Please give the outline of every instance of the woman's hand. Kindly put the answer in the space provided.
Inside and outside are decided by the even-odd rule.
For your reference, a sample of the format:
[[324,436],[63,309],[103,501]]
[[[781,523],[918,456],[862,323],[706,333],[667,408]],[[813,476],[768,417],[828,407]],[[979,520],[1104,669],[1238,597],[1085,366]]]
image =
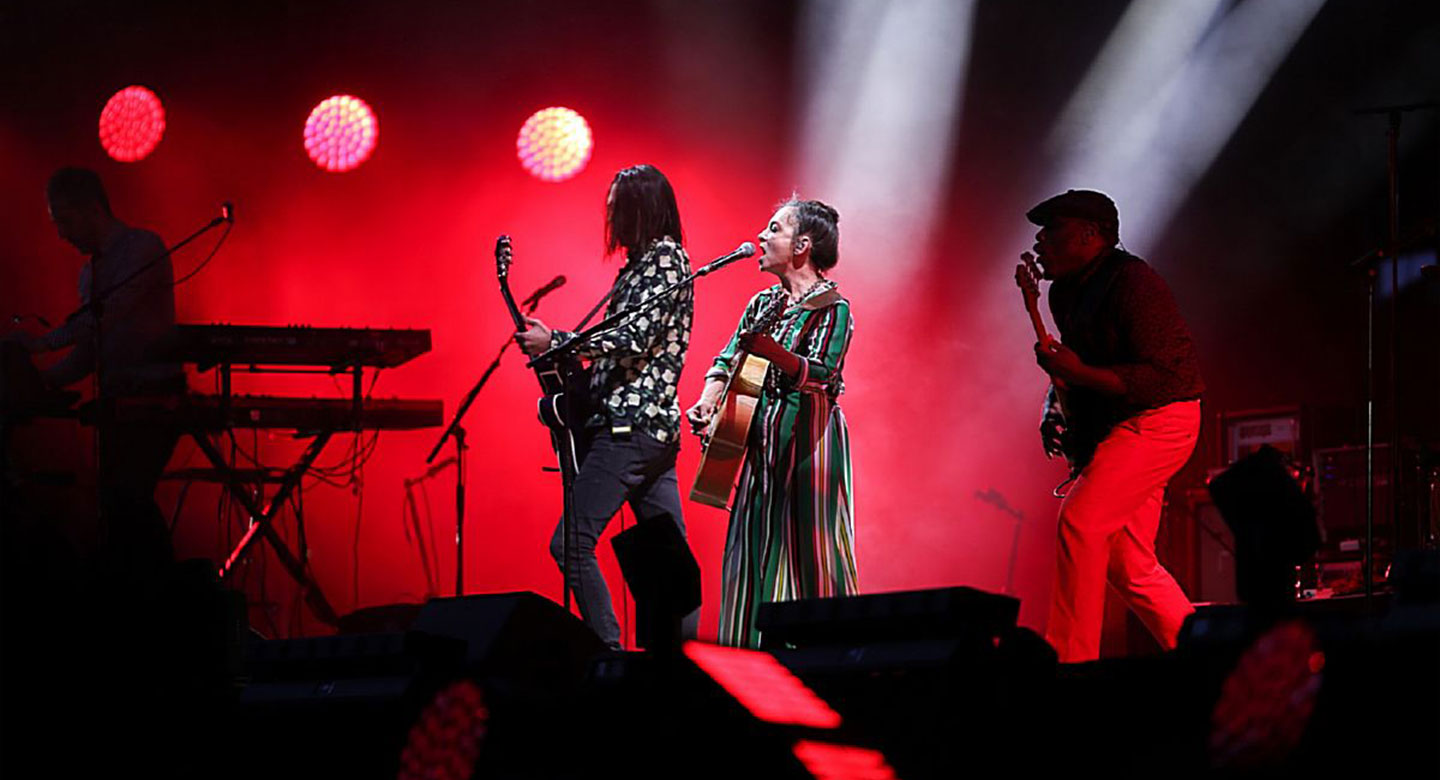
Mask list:
[[769,360],[774,367],[792,379],[800,375],[803,363],[799,356],[783,347],[767,333],[742,333],[738,339],[740,347],[750,354]]
[[716,411],[719,399],[723,393],[726,384],[718,379],[712,379],[707,381],[705,388],[697,402],[685,414],[691,425],[692,433],[699,435],[703,434],[708,427]]
[[763,333],[746,332],[741,334],[738,338],[739,347],[748,353],[774,362],[790,353],[782,347],[770,335]]

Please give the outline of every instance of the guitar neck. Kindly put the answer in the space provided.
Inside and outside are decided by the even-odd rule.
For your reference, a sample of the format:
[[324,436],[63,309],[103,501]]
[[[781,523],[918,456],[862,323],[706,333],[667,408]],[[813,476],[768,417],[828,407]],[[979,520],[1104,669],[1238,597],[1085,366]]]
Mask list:
[[499,284],[501,293],[517,331],[524,331],[526,328],[524,317],[516,303],[509,288],[508,281],[508,277],[501,277]]
[[1037,341],[1044,343],[1052,340],[1050,335],[1047,331],[1037,306],[1033,304],[1027,304],[1027,310]]

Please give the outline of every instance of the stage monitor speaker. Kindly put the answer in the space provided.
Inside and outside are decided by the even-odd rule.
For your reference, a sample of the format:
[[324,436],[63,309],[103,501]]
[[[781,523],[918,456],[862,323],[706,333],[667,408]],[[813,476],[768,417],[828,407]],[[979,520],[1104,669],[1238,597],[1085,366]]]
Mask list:
[[406,732],[420,707],[441,683],[459,674],[464,648],[460,641],[417,634],[375,633],[255,641],[248,652],[245,686],[240,692],[230,739],[242,749],[229,750],[229,766],[219,767],[237,777],[395,776]]
[[453,638],[464,642],[466,669],[475,673],[521,674],[529,677],[559,675],[571,680],[581,679],[591,657],[604,646],[589,627],[552,601],[529,591],[431,599],[423,604],[389,604],[364,608],[341,617],[337,624],[342,634],[418,631],[431,636]]
[[1283,454],[1267,446],[1244,458],[1210,481],[1208,488],[1214,502],[1235,538],[1237,559],[1237,596],[1247,603],[1282,603],[1294,599],[1294,568],[1314,555],[1320,543],[1314,508],[1293,476]]
[[664,515],[640,522],[615,537],[612,543],[625,580],[636,601],[636,634],[638,646],[652,651],[673,650],[679,648],[683,618],[701,605],[700,570],[684,537],[671,516]]
[[591,658],[605,648],[598,637],[577,618],[552,601],[531,592],[505,593],[431,599],[424,606],[409,629],[434,636],[458,639],[467,643],[466,664],[473,672],[535,679],[560,678],[577,681],[583,678]]
[[555,603],[529,592],[432,599],[423,605],[404,604],[373,607],[343,617],[340,628],[360,633],[256,642],[250,650],[246,685],[240,696],[237,738],[247,746],[237,777],[258,774],[313,777],[394,776],[405,737],[417,714],[441,686],[462,677],[478,679],[487,706],[505,724],[506,738],[492,760],[511,760],[516,752],[533,754],[541,737],[553,740],[553,734],[535,726],[553,717],[555,703],[579,687],[592,656],[604,648],[593,632]]
[[881,641],[944,639],[968,637],[994,638],[1014,627],[1018,616],[1019,600],[966,587],[947,588],[777,602],[762,604],[757,621],[764,647],[770,649]]

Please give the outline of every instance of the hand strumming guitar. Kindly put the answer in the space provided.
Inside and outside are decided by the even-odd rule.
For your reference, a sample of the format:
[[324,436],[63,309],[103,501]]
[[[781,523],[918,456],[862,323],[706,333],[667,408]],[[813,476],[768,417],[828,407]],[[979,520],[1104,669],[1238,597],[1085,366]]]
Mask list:
[[1044,452],[1048,458],[1064,457],[1065,434],[1066,428],[1064,417],[1060,415],[1047,413],[1043,418],[1040,427]]
[[726,388],[726,381],[712,378],[707,381],[700,397],[694,405],[685,413],[691,427],[692,434],[704,435],[716,411],[718,403]]
[[523,331],[516,332],[514,337],[521,348],[526,354],[533,356],[544,352],[551,347],[551,331],[542,321],[525,316],[524,320],[528,328]]
[[[792,379],[800,374],[803,364],[803,358],[785,349],[767,333],[746,332],[739,335],[738,342],[741,349],[750,354],[770,361],[772,366]],[[724,381],[713,379],[707,382],[700,399],[685,413],[693,432],[698,435],[704,434],[716,411],[717,406],[726,386]]]

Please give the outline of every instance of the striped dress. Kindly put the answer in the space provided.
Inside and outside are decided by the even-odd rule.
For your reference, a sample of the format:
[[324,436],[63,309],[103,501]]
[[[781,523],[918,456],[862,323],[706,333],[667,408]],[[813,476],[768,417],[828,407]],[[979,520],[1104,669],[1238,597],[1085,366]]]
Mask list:
[[[828,279],[815,287],[799,304],[789,307],[768,331],[780,345],[806,359],[798,381],[784,378],[777,369],[770,372],[757,407],[731,513],[723,563],[721,608],[718,639],[722,644],[755,647],[761,639],[756,624],[760,603],[855,594],[857,587],[854,541],[852,478],[848,429],[836,398],[843,392],[842,368],[853,330],[848,303]],[[756,321],[784,291],[778,284],[755,295],[749,303],[734,334],[706,378],[726,378],[737,365],[738,335],[752,329]]]

